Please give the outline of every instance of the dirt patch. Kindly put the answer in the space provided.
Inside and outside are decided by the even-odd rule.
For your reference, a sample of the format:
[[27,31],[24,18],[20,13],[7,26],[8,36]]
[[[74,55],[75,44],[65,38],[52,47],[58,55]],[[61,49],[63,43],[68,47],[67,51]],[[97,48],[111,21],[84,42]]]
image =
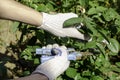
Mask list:
[[[16,72],[14,72],[18,70],[16,70],[14,71],[15,68],[20,67],[17,65],[18,63],[17,64],[18,56],[15,52],[11,50],[12,49],[7,47],[10,46],[11,42],[12,44],[16,44],[19,39],[21,35],[21,32],[20,31],[12,32],[11,28],[12,29],[14,28],[13,25],[14,22],[7,20],[0,20],[0,80],[2,80],[4,78],[15,78],[16,76]],[[20,70],[22,69],[17,69]]]
[[10,43],[16,43],[17,41],[20,37],[21,33],[18,31],[15,33],[14,34],[11,30],[11,28],[13,24],[13,22],[8,20],[0,20],[0,52],[3,53],[6,51],[6,47],[10,45]]

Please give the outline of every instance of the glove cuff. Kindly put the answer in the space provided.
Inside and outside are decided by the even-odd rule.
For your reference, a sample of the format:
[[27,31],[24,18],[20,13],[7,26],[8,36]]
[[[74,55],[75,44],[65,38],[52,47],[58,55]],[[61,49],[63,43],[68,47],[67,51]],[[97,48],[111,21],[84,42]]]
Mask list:
[[[45,62],[41,64],[40,66],[38,66],[34,72],[32,72],[32,74],[43,74],[47,76],[49,80],[53,80],[58,77],[61,74],[69,67],[70,61],[66,61],[65,60],[63,61],[64,62],[64,64],[60,62],[62,62],[62,60],[60,60],[58,59],[58,61],[55,59],[55,61],[57,61],[56,63],[55,62],[53,67],[49,65],[53,65],[53,62]],[[60,66],[62,66],[62,68]],[[48,64],[48,63],[50,63]],[[54,67],[54,66],[56,66]],[[65,61],[65,62],[64,61]],[[59,64],[59,65],[58,65]]]
[[42,16],[42,21],[41,25],[37,27],[38,29],[42,28],[43,24],[44,26],[45,21],[45,17],[49,15],[48,14],[43,12],[41,12]]
[[47,76],[49,80],[54,80],[54,78],[48,74],[48,72],[41,71],[39,70],[35,70],[35,71],[31,73],[33,74],[42,74],[46,76],[46,78]]

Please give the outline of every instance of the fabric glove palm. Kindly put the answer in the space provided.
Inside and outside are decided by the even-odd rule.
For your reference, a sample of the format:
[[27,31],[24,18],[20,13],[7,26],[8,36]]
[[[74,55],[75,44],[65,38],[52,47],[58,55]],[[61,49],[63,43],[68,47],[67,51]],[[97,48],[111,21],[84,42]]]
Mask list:
[[[68,60],[67,55],[67,51],[65,47],[58,47],[57,45],[57,49],[61,50],[62,53],[61,56],[55,56],[54,58],[47,61],[38,66],[34,72],[33,73],[33,74],[37,73],[41,73],[45,75],[50,79],[48,80],[54,80],[56,78],[66,70],[69,66],[70,62]],[[50,49],[50,46],[49,47]]]
[[42,14],[43,16],[43,20],[42,25],[37,28],[40,28],[49,32],[57,36],[64,37],[71,37],[80,39],[84,40],[88,40],[90,38],[88,38],[83,34],[79,32],[76,28],[72,27],[67,28],[63,28],[63,25],[64,21],[68,20],[69,19],[74,17],[78,17],[79,16],[73,13],[63,13],[53,14],[55,15],[51,14],[48,14],[43,12]]

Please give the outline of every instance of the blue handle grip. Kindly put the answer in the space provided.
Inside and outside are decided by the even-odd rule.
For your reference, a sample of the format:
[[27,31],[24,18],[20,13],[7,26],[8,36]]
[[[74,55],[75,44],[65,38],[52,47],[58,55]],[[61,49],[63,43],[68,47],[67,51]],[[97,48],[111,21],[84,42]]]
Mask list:
[[[40,58],[42,63],[51,59],[54,58],[55,55],[59,55],[59,57],[62,53],[61,50],[56,48],[50,49],[45,49],[40,48],[36,49],[36,54],[38,55],[42,55],[41,58]],[[76,60],[80,58],[81,58],[82,54],[79,53],[81,52],[76,52],[73,48],[69,48],[67,49],[68,55],[68,60]]]

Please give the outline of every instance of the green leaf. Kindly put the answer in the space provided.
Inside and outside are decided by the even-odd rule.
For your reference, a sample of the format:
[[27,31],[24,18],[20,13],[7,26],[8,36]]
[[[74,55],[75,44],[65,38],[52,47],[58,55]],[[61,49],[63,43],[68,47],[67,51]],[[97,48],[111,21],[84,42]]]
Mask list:
[[92,7],[100,6],[98,5],[100,4],[95,1],[89,1],[89,5]]
[[81,78],[80,73],[77,73],[77,74],[74,79],[75,80],[80,80]]
[[18,29],[20,22],[14,22],[11,29],[11,32],[15,33]]
[[26,76],[30,75],[30,71],[25,71],[24,70],[23,75]]
[[84,16],[83,24],[94,34],[92,35],[97,35],[98,32],[96,28],[96,24],[93,20],[93,19],[86,16]]
[[48,3],[46,5],[47,11],[54,11],[56,9],[54,9],[52,4]]
[[83,71],[82,76],[91,76],[91,73],[88,69],[87,71]]
[[40,64],[39,59],[37,58],[34,59],[34,64]]
[[89,80],[89,78],[82,77],[78,80]]
[[120,27],[120,17],[119,15],[115,21],[115,24]]
[[119,68],[115,66],[111,66],[111,70],[115,71],[116,72],[120,73],[120,68]]
[[114,53],[111,55],[117,55],[119,51],[119,42],[115,39],[111,39],[113,38],[109,39],[109,42],[111,43],[107,44],[107,47]]
[[77,72],[77,70],[73,68],[68,68],[66,72],[66,75],[71,78],[74,78],[76,76]]
[[67,20],[63,23],[63,26],[64,28],[74,26],[77,24],[80,24],[81,23],[83,19],[81,18],[71,18]]
[[117,62],[114,64],[120,68],[120,62]]
[[62,80],[64,79],[60,76],[56,79],[54,80]]
[[38,46],[26,46],[28,47],[24,50],[23,51],[20,55],[20,57],[25,59],[26,60],[32,60],[32,56],[33,56],[32,52],[35,52],[36,48],[40,47]]
[[46,7],[47,6],[43,4],[39,4],[41,5],[38,5],[38,10],[42,12],[47,12]]
[[69,0],[65,0],[64,2],[63,0],[63,5],[61,5],[65,8],[69,7],[70,5],[70,4]]
[[89,48],[95,48],[96,46],[96,41],[91,41],[87,43],[86,43],[85,47],[86,49]]
[[107,31],[103,29],[99,29],[98,31],[100,34],[102,39],[103,38],[102,42],[104,40],[108,42],[109,44],[109,36],[107,36]]
[[113,72],[110,73],[109,71],[110,74],[108,76],[110,80],[120,80],[120,78],[118,78],[119,76],[120,75]]
[[31,54],[32,49],[30,48],[26,48],[20,55],[20,57],[25,59],[26,60],[32,60],[32,52]]
[[90,80],[103,80],[105,79],[99,76],[92,76]]
[[106,9],[106,8],[101,6],[97,6],[97,7],[90,8],[88,12],[88,15],[91,15],[101,13],[105,11]]
[[103,46],[104,45],[102,45],[99,43],[96,44],[96,45],[100,51],[101,53],[105,54],[105,50]]
[[101,62],[103,61],[99,58],[97,58],[97,60],[95,62],[96,67],[101,67],[102,66]]
[[37,3],[41,1],[43,0],[38,1],[40,0],[30,0],[34,3]]
[[108,9],[103,15],[103,16],[106,21],[110,21],[115,19],[118,15],[118,13],[112,8]]
[[90,63],[95,64],[94,56],[90,56],[89,59]]
[[82,49],[83,47],[84,45],[85,47],[85,44],[78,42],[77,41],[74,45],[78,48]]
[[78,3],[83,7],[87,7],[89,3],[89,0],[79,0]]
[[108,66],[107,68],[103,66],[102,68],[102,65],[99,69],[104,75],[104,73],[108,73],[112,70],[111,69],[110,70]]
[[95,15],[91,18],[94,18],[98,20],[100,22],[104,24],[105,23],[102,19],[101,17],[101,13],[100,15]]

